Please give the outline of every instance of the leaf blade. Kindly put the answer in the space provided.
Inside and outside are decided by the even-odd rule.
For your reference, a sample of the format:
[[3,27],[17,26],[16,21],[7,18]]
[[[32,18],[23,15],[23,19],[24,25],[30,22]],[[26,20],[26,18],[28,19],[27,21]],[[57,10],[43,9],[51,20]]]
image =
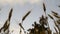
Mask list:
[[45,13],[46,11],[46,7],[44,2],[43,4],[43,9]]
[[27,12],[25,16],[23,16],[22,20],[23,22],[26,18],[31,12],[30,10],[29,12]]

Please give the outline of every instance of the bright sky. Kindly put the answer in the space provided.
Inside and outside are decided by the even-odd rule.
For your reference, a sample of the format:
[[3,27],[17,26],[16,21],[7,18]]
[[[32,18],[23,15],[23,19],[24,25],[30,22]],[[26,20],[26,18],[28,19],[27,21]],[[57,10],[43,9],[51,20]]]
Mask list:
[[[0,15],[0,29],[2,27],[4,23],[8,16],[10,9],[13,8],[13,12],[11,21],[10,30],[10,31],[13,30],[15,31],[11,34],[19,34],[19,28],[20,28],[18,24],[20,23],[22,18],[28,11],[32,9],[32,12],[31,13],[26,19],[23,23],[23,26],[26,30],[32,27],[32,23],[33,25],[34,21],[37,21],[38,23],[39,17],[43,14],[44,14],[43,10],[42,6],[43,7],[42,5],[43,1],[46,5],[47,10],[47,14],[50,14],[52,9],[54,11],[55,11],[59,13],[60,12],[60,8],[57,6],[60,4],[60,0],[0,0],[0,10],[1,8]],[[53,25],[54,27],[54,23],[51,24],[52,20],[50,19],[49,18],[49,22],[51,30],[53,30],[54,33]]]

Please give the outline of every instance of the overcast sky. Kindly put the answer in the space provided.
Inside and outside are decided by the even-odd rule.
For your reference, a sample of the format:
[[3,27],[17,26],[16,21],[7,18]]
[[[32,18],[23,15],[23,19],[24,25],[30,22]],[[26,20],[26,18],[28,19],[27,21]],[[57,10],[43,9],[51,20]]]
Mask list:
[[[37,21],[38,24],[39,16],[40,18],[42,14],[44,14],[43,8],[43,4],[42,6],[43,2],[44,2],[46,6],[47,10],[46,9],[47,14],[51,14],[51,12],[52,10],[58,13],[60,13],[60,8],[57,6],[60,5],[60,0],[0,0],[0,10],[1,8],[0,15],[0,28],[1,28],[8,17],[9,12],[11,8],[13,8],[13,12],[11,20],[10,30],[14,30],[15,31],[11,34],[19,34],[19,32],[18,32],[20,27],[19,26],[18,24],[20,23],[22,18],[30,9],[31,11],[31,13],[29,15],[23,23],[23,26],[25,29],[26,30],[30,28],[32,28],[32,23],[33,25],[34,21]],[[54,29],[53,29],[54,23],[51,24],[51,22],[54,22],[50,19],[49,18],[49,22],[51,30],[53,30],[53,31],[54,33]],[[33,10],[31,10],[31,9],[32,9]]]

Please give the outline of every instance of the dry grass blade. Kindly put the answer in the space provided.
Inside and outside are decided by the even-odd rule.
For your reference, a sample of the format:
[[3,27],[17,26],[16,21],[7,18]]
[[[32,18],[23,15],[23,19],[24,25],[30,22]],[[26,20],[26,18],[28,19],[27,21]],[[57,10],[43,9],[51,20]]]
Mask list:
[[57,23],[60,24],[60,20],[57,20]]
[[53,11],[52,12],[53,14],[57,15],[59,14]]
[[0,33],[3,28],[4,30],[3,29],[4,33],[7,29],[9,30],[10,21],[12,14],[12,8],[11,11],[10,10],[8,18],[3,26],[0,30]]
[[43,2],[43,7],[45,13],[46,11],[45,2],[44,4]]
[[19,23],[19,24],[21,28],[20,29],[20,34],[22,33],[21,27],[22,28],[24,31],[24,29],[21,23]]
[[9,25],[7,21],[9,20],[7,20],[4,25],[3,28],[5,33],[5,31],[9,28],[10,22]]
[[23,15],[22,21],[24,21],[27,16],[32,12],[30,10],[24,17]]
[[8,28],[9,30],[10,22],[7,26],[5,23],[6,27],[4,29],[4,33]]
[[49,17],[54,20],[54,18],[50,15],[48,14]]
[[59,14],[53,11],[52,12],[53,16],[57,17],[55,18],[60,18]]
[[20,34],[22,33],[22,30],[20,28]]
[[0,29],[0,33],[2,29],[6,28],[7,24],[7,21],[6,21],[2,28]]
[[54,26],[54,28],[56,32],[56,34],[58,34],[58,32],[56,28]]
[[2,28],[0,29],[0,33],[2,29],[6,28],[7,24],[7,21],[6,21]]
[[[4,25],[4,31],[5,31],[9,28],[10,22],[10,21],[12,14],[13,9],[11,9],[9,13],[8,19],[7,20]],[[9,25],[8,23],[9,21]],[[8,25],[7,26],[7,24],[8,24]]]
[[8,24],[7,25],[8,21],[7,23],[8,20],[6,20],[5,24],[3,26],[0,30],[0,32],[3,28],[4,29],[4,33],[9,27],[10,23]]
[[53,15],[57,18],[60,18],[60,16],[56,15]]
[[54,21],[55,26],[58,28],[59,31],[60,29],[56,21]]
[[54,19],[54,23],[57,28],[58,26],[55,20]]
[[9,21],[10,21],[12,14],[13,8],[11,8],[9,15],[8,19],[9,17]]
[[[6,25],[6,29],[5,27],[4,31],[9,28],[10,22],[10,21],[12,14],[13,9],[11,7],[11,10],[10,10],[8,18],[5,24],[3,25]],[[7,26],[8,21],[9,23]]]
[[19,23],[20,27],[24,30],[24,29],[21,23]]

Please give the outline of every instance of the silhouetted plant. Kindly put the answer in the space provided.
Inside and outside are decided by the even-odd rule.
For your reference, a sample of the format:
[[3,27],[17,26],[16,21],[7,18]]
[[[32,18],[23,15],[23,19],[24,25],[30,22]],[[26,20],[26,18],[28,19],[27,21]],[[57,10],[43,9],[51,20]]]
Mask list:
[[24,31],[24,27],[22,26],[23,21],[27,18],[26,17],[32,12],[30,11],[26,13],[27,14],[23,16],[22,21],[21,23],[19,23],[20,29],[20,34],[21,34],[21,27],[22,28]]
[[[53,20],[56,27],[53,28],[55,29],[56,33],[53,33],[53,34],[60,34],[60,27],[59,26],[60,26],[60,17],[59,14],[53,11],[52,11],[52,14],[53,16],[50,15],[50,14],[47,14],[48,16],[46,16],[46,6],[45,6],[45,3],[43,3],[43,10],[44,10],[45,16],[44,15],[41,16],[39,20],[39,24],[38,25],[36,21],[34,22],[34,24],[31,25],[35,28],[31,28],[27,30],[29,31],[29,33],[27,33],[27,34],[52,34],[52,31],[50,30],[49,23],[48,23],[48,16]],[[8,19],[6,20],[6,22],[4,23],[3,27],[0,29],[0,34],[3,29],[4,34],[9,34],[9,26],[10,26],[10,21],[12,16],[12,11],[13,11],[13,8],[12,7],[9,13]],[[22,26],[23,21],[27,18],[28,15],[31,13],[31,10],[26,13],[26,15],[23,16],[22,21],[21,23],[19,23],[19,26],[20,26],[20,33],[19,34],[22,34],[22,28],[24,30],[25,34],[26,34],[26,32],[23,26]],[[57,20],[54,19],[54,17],[56,17],[57,18]],[[57,30],[56,27],[58,28],[59,32]],[[45,26],[48,26],[48,27],[45,27]],[[55,16],[53,17],[53,16]],[[60,7],[60,6],[59,6]],[[6,31],[7,31],[7,32]],[[3,34],[3,33],[2,34]]]
[[53,11],[52,10],[52,15],[58,19],[56,21],[51,15],[47,15],[54,21],[56,27],[58,28],[59,32],[59,33],[58,32],[56,28],[54,26],[54,28],[56,32],[56,33],[54,34],[60,34],[60,26],[59,28],[60,22],[60,18],[59,14]]
[[[45,18],[43,15],[40,17],[39,23],[38,25],[35,21],[34,24],[31,25],[35,28],[29,29],[28,28],[29,34],[51,34],[51,32],[48,22],[48,17],[46,15],[46,8],[44,2],[43,5],[43,9],[45,14]],[[45,25],[47,26],[49,27],[45,27]],[[50,15],[49,16],[53,19]]]
[[40,24],[37,24],[35,21],[34,24],[31,25],[35,27],[31,29],[29,29],[27,30],[31,32],[28,34],[46,34],[46,30],[47,32],[47,34],[51,34],[51,31],[49,27],[45,28],[47,27],[43,26],[48,24],[46,22],[48,21],[46,20],[47,18],[48,17],[44,18],[43,14],[39,21]]
[[54,19],[49,13],[48,15],[49,17],[54,20]]
[[60,17],[58,13],[54,12],[53,15],[54,16],[58,19],[55,21],[54,22],[59,31],[59,34],[60,34],[60,26],[59,28],[60,22]]
[[[12,14],[13,9],[11,9],[9,14],[8,18],[3,26],[0,30],[0,34],[2,30],[3,30],[5,34],[9,34],[9,30],[10,22]],[[7,29],[7,33],[6,31]]]
[[57,14],[59,13],[57,13],[53,11],[52,10],[52,15],[57,18],[60,18],[60,16]]
[[23,22],[26,18],[31,12],[30,10],[28,13],[27,12],[25,16],[23,16],[22,20]]
[[43,4],[43,9],[45,13],[46,11],[46,7],[44,2]]

